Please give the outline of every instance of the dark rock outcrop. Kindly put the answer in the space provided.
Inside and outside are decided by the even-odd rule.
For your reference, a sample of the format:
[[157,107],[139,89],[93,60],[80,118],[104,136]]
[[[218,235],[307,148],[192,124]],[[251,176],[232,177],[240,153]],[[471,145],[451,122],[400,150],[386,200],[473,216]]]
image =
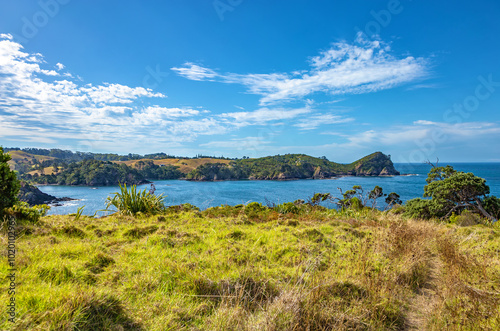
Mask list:
[[71,198],[66,197],[60,198],[44,193],[35,186],[29,184],[25,182],[21,182],[21,185],[18,197],[20,201],[27,202],[31,206],[43,204],[50,204],[65,201],[76,200]]

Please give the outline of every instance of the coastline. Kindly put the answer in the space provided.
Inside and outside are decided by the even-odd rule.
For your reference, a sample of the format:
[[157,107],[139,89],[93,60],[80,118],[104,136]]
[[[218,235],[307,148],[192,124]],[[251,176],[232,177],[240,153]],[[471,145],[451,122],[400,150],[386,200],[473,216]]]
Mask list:
[[[418,176],[418,174],[402,174],[398,175],[339,175],[330,177],[318,178],[309,177],[307,178],[285,178],[281,179],[279,178],[265,179],[253,178],[233,179],[211,180],[188,179],[186,178],[164,179],[159,179],[153,180],[149,179],[147,183],[131,184],[138,186],[151,184],[160,181],[173,180],[195,182],[215,182],[238,181],[287,181],[310,180],[332,180],[339,179],[345,177],[373,178],[386,178],[402,176]],[[59,187],[63,186],[70,187],[78,187],[99,188],[111,187],[120,185],[120,183],[109,185],[100,186],[98,185],[70,185],[48,184],[37,184],[32,184],[37,187],[50,186],[55,186]]]

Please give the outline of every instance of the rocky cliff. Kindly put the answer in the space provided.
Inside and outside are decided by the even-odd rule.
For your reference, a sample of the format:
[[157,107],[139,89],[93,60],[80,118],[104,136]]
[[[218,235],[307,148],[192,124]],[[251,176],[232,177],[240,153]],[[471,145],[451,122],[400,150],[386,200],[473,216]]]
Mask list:
[[37,187],[29,184],[25,182],[21,182],[20,190],[18,196],[19,200],[26,202],[31,206],[35,205],[57,203],[57,202],[75,200],[67,197],[60,198],[41,192]]

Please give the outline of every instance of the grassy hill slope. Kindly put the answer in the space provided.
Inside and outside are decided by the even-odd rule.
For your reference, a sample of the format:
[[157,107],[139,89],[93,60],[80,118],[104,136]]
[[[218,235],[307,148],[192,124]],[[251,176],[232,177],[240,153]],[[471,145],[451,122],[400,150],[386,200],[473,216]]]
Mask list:
[[[75,220],[73,216],[47,216],[35,225],[19,226],[16,261],[16,299],[18,314],[15,326],[6,321],[6,308],[0,312],[0,330],[68,330],[340,330],[353,329],[376,330],[427,329],[498,329],[500,325],[500,263],[498,259],[500,231],[498,227],[482,226],[465,227],[402,219],[398,215],[369,211],[358,213],[319,209],[299,215],[260,210],[249,206],[211,208],[202,212],[171,208],[167,214],[153,217],[112,216],[99,219],[85,217]],[[0,301],[6,303],[8,280],[3,277]],[[7,256],[1,255],[0,268],[7,275]],[[4,227],[0,237],[4,243],[7,239]]]
[[[229,164],[231,160],[221,159],[207,158],[191,159],[187,159],[177,158],[175,159],[157,159],[151,160],[157,165],[167,165],[178,166],[180,171],[185,174],[186,174],[198,167],[205,164],[214,163],[218,163]],[[115,161],[115,163],[124,163],[130,166],[136,167],[136,164],[141,161],[148,161],[152,159],[138,159],[140,160],[119,161]]]
[[[23,170],[25,171],[31,168],[34,164],[34,160],[40,163],[44,161],[55,160],[54,157],[39,155],[35,155],[23,151],[15,150],[8,152],[12,159],[8,163],[12,170]],[[51,168],[46,170],[51,173]]]

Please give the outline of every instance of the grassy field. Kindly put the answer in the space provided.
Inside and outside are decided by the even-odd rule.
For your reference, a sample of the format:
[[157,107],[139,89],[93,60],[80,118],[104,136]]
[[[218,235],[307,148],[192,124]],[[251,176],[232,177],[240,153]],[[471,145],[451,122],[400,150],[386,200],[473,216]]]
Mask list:
[[[54,157],[30,154],[23,151],[15,150],[8,153],[12,159],[8,163],[11,169],[17,169],[17,165],[28,164],[32,164],[30,160],[35,159],[39,162],[50,160],[54,160]],[[45,174],[52,174],[52,167],[44,169],[46,170]],[[33,171],[30,173],[34,173],[37,171]],[[36,172],[39,173],[41,172]]]
[[[275,211],[257,211],[242,206],[213,208],[202,212],[182,209],[151,217],[113,216],[98,219],[70,216],[46,216],[38,224],[19,226],[20,236],[17,240],[17,323],[7,322],[6,308],[1,310],[0,330],[340,330],[345,329],[368,330],[480,330],[497,330],[500,326],[500,227],[479,225],[466,227],[404,219],[394,214],[368,211],[343,213],[317,208],[301,214],[281,214]],[[0,300],[3,307],[8,301],[8,279],[2,278]],[[7,257],[2,255],[0,264],[1,274],[7,274]],[[7,246],[5,225],[1,232],[2,245]]]
[[[198,167],[198,166],[210,163],[221,163],[230,164],[231,160],[222,159],[204,158],[197,159],[169,159],[151,160],[157,165],[169,165],[178,166],[180,171],[185,174]],[[135,164],[140,161],[148,161],[151,159],[138,159],[140,160],[120,161],[115,161],[115,163],[125,163],[126,165],[135,167]]]

